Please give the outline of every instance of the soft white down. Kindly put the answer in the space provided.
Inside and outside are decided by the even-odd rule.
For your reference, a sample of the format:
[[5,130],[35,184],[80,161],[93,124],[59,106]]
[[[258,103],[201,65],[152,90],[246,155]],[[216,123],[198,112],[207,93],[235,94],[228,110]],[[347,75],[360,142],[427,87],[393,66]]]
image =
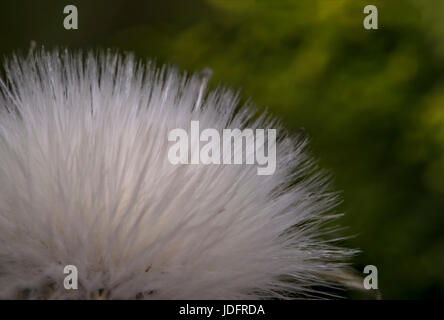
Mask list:
[[[185,75],[172,68],[158,68],[149,63],[140,63],[132,56],[106,52],[72,53],[67,50],[46,51],[42,49],[23,58],[14,56],[6,61],[0,88],[0,298],[55,299],[239,299],[320,297],[332,274],[340,273],[352,251],[336,247],[323,225],[330,220],[339,200],[337,193],[332,192],[328,177],[316,168],[316,164],[307,152],[305,139],[288,133],[273,117],[257,113],[249,106],[239,106],[237,95],[224,88],[206,92],[201,74]],[[272,175],[257,175],[255,165],[172,165],[168,160],[168,132],[175,128],[189,128],[191,120],[199,120],[201,128],[274,128],[278,131],[276,172]],[[78,290],[65,290],[63,269],[68,264],[78,268]]]

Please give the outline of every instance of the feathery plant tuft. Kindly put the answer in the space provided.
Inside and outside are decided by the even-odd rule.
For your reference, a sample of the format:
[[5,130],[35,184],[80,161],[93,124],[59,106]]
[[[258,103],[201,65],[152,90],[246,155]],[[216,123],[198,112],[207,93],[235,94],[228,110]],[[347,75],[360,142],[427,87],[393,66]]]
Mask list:
[[[323,297],[324,291],[318,288],[331,285],[331,275],[342,273],[353,251],[335,246],[335,240],[328,237],[324,224],[336,216],[332,214],[338,202],[338,194],[331,191],[328,176],[317,169],[314,161],[306,150],[306,139],[289,134],[274,118],[263,114],[258,117],[250,106],[239,106],[237,96],[225,88],[202,93],[202,77],[198,74],[186,76],[173,69],[140,63],[132,57],[109,52],[72,53],[67,50],[46,51],[42,49],[23,58],[15,56],[4,63],[5,77],[0,82],[0,298],[59,299],[239,299]],[[202,128],[274,128],[278,130],[276,169],[274,175],[258,176],[254,165],[173,165],[168,160],[168,132],[175,128],[188,128],[192,120],[199,120]],[[63,269],[67,264],[78,267],[78,290],[65,290]]]

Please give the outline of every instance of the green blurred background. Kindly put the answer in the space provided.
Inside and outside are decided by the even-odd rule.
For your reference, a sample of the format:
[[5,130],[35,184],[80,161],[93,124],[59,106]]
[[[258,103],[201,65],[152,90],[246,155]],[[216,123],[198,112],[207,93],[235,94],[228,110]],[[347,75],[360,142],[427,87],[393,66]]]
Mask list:
[[[169,0],[135,1],[117,0],[73,1],[69,0],[1,1],[0,5],[0,55],[9,54],[18,49],[27,51],[31,41],[50,48],[56,45],[65,45],[75,48],[111,47],[133,52],[140,57],[155,58],[158,63],[168,62],[188,71],[199,70],[209,66],[213,71],[211,85],[223,84],[241,90],[243,98],[251,98],[259,107],[266,107],[283,119],[286,126],[293,131],[303,127],[311,139],[313,153],[320,159],[321,165],[333,172],[336,188],[343,190],[344,202],[341,208],[346,213],[340,224],[350,227],[344,233],[356,236],[346,241],[346,245],[363,250],[352,263],[360,271],[368,264],[377,265],[379,273],[379,287],[384,299],[417,299],[444,298],[444,1],[440,0],[211,0]],[[79,30],[66,31],[63,27],[63,7],[69,4],[77,5],[79,15]],[[368,4],[376,5],[379,11],[379,30],[363,29],[363,8]]]

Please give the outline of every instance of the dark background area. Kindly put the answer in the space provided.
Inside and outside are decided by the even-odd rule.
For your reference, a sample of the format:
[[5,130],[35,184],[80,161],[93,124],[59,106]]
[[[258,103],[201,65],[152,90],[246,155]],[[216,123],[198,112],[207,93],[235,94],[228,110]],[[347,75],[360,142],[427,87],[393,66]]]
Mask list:
[[[440,0],[273,0],[196,0],[132,1],[118,0],[72,1],[50,0],[28,1],[0,1],[0,56],[9,55],[16,50],[28,51],[31,41],[49,48],[64,46],[72,48],[113,48],[133,52],[139,57],[155,59],[159,63],[174,64],[183,70],[194,71],[208,67],[213,70],[212,87],[221,84],[240,90],[243,98],[250,98],[261,108],[267,108],[280,118],[291,131],[304,128],[312,143],[312,151],[320,160],[320,165],[333,172],[336,188],[343,190],[344,203],[341,208],[346,214],[341,220],[346,235],[355,235],[344,244],[363,250],[352,263],[360,271],[368,264],[378,266],[379,286],[383,299],[422,299],[444,298],[444,1]],[[363,8],[368,4],[376,5],[379,11],[379,30],[363,29]],[[69,4],[77,5],[79,15],[79,30],[65,30],[63,8]]]

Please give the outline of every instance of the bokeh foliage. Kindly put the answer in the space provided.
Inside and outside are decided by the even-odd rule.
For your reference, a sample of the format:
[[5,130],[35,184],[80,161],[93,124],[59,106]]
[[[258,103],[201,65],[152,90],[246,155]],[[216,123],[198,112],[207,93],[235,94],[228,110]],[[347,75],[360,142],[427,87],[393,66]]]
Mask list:
[[[311,139],[313,152],[334,175],[336,187],[343,190],[345,215],[341,223],[350,227],[345,234],[356,236],[346,241],[347,245],[363,250],[353,263],[360,270],[369,263],[379,268],[379,283],[383,298],[444,298],[444,4],[442,0],[206,0],[127,1],[123,0],[69,1],[52,0],[20,1],[2,1],[0,5],[0,54],[8,54],[17,49],[27,50],[31,41],[50,47],[57,45],[86,48],[111,47],[134,52],[141,57],[156,58],[159,63],[167,62],[191,71],[210,67],[213,71],[212,86],[219,83],[242,89],[242,96],[282,117],[285,125],[293,131],[303,127]],[[79,31],[63,30],[63,6],[75,3],[79,11]],[[363,29],[363,7],[372,3],[379,8],[379,30]]]

